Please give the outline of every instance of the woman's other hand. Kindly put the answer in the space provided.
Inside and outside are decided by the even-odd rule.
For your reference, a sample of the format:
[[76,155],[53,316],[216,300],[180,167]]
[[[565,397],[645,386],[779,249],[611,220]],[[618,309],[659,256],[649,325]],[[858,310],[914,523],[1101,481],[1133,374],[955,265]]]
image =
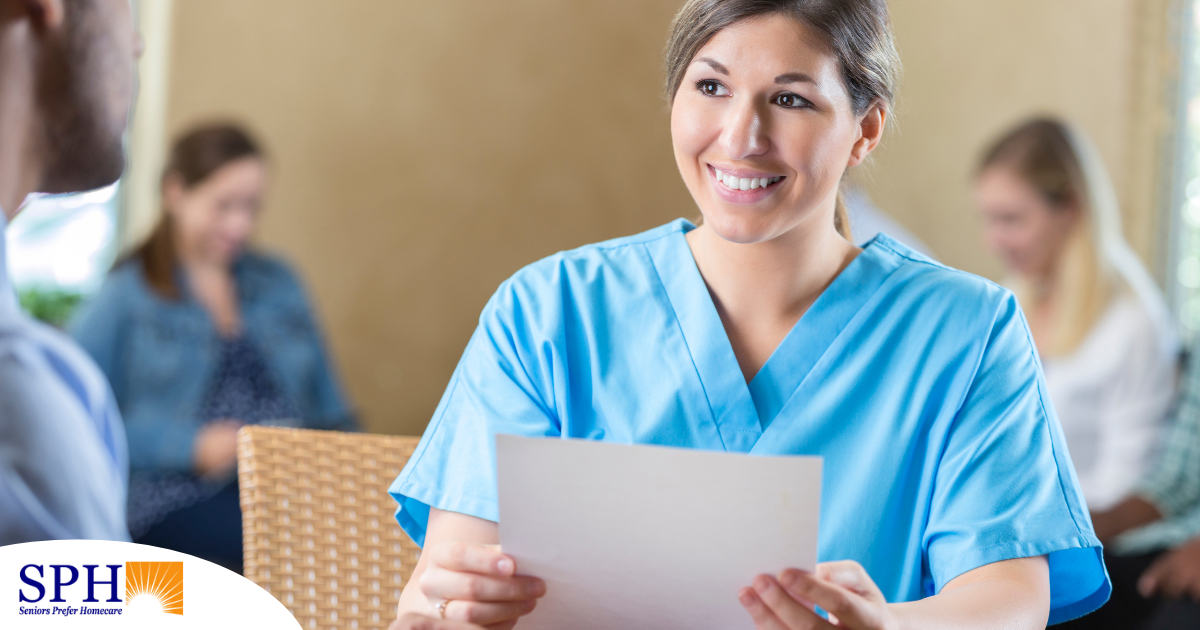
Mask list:
[[[893,630],[899,626],[887,604],[886,599],[862,566],[852,561],[819,564],[813,573],[788,568],[777,576],[762,575],[756,578],[752,586],[743,589],[739,594],[740,601],[750,614],[758,630],[830,630],[836,628],[847,628],[855,630]],[[817,605],[831,615],[827,621],[814,611]]]
[[518,618],[531,612],[547,588],[541,579],[518,575],[515,560],[501,552],[499,546],[447,540],[427,550],[429,562],[419,581],[420,590],[433,607],[445,601],[444,619],[474,623],[490,628],[505,629],[511,628]]
[[237,446],[236,436],[243,423],[235,420],[224,419],[211,422],[202,427],[198,433],[194,445],[194,467],[196,474],[202,477],[217,478],[223,477],[236,468]]
[[391,624],[388,630],[484,630],[479,626],[462,622],[443,620],[413,613],[403,615]]

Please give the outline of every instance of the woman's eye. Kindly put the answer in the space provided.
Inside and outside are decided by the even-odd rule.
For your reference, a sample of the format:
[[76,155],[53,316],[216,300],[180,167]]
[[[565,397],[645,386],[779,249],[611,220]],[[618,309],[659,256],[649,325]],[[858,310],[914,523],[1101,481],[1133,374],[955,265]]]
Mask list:
[[775,103],[781,107],[788,109],[802,108],[812,105],[807,99],[793,93],[784,93],[779,95],[775,99]]
[[725,86],[718,82],[713,80],[702,80],[697,83],[697,88],[703,95],[715,97],[727,96],[729,93]]

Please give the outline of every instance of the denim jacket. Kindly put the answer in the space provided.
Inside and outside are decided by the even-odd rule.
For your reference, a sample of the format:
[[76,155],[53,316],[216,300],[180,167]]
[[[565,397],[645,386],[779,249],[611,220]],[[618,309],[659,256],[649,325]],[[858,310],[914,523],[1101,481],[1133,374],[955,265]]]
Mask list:
[[[188,293],[182,272],[178,276],[184,297],[178,301],[165,300],[148,286],[140,262],[136,258],[112,270],[98,294],[87,303],[73,321],[69,331],[91,355],[109,379],[126,424],[131,470],[191,471],[195,436],[207,419],[199,417],[205,397],[210,390],[220,359],[221,339],[208,312]],[[233,267],[245,335],[256,343],[284,395],[290,400],[300,426],[317,429],[354,430],[356,425],[336,378],[308,300],[297,278],[282,261],[259,253],[245,253]]]

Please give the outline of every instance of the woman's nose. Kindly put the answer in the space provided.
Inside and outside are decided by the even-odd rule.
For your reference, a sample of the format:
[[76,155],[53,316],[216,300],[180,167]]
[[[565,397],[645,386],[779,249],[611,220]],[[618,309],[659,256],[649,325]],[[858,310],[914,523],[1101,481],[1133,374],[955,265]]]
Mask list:
[[769,142],[766,135],[766,127],[763,113],[755,103],[750,101],[743,101],[730,111],[720,140],[730,159],[737,160],[765,153],[769,147]]

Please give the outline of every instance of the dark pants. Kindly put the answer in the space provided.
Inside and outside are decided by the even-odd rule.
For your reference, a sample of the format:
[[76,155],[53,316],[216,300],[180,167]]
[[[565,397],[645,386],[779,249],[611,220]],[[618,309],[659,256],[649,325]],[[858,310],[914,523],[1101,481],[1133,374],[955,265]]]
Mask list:
[[1055,630],[1195,630],[1200,629],[1200,603],[1189,600],[1144,599],[1137,591],[1137,581],[1144,572],[1163,552],[1134,556],[1117,556],[1105,550],[1104,558],[1113,586],[1113,592],[1109,602],[1095,612],[1080,619],[1056,626]]
[[212,497],[189,507],[173,512],[134,542],[185,553],[217,564],[240,574],[243,568],[242,525],[237,482],[233,482]]

